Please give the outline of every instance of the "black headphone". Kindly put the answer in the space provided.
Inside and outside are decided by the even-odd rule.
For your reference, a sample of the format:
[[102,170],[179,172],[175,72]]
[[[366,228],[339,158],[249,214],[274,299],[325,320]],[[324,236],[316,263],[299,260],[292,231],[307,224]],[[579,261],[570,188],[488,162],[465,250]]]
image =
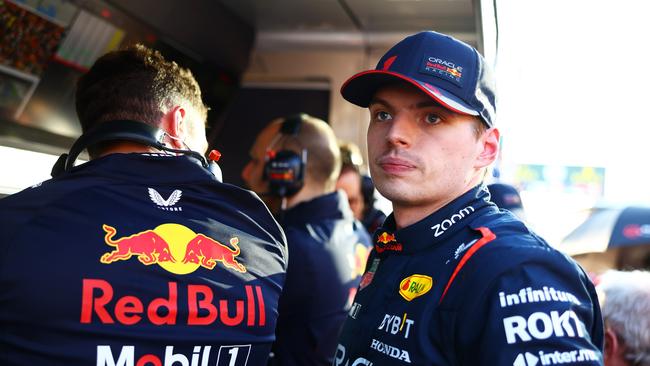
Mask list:
[[103,122],[91,130],[83,134],[76,140],[67,154],[62,154],[52,168],[51,175],[54,178],[72,169],[78,157],[86,148],[103,142],[121,140],[125,140],[134,142],[153,147],[159,150],[164,151],[188,155],[198,160],[204,168],[209,170],[220,180],[221,172],[217,164],[212,161],[208,163],[207,159],[201,154],[195,151],[175,149],[165,146],[163,142],[165,131],[143,122],[131,120],[114,120]]
[[279,133],[272,141],[266,151],[263,177],[269,184],[269,194],[283,198],[291,196],[295,194],[303,187],[304,181],[304,177],[307,159],[307,150],[303,147],[300,154],[290,150],[285,149],[277,151],[273,150],[274,145],[284,136],[289,136],[295,138],[301,146],[300,142],[297,138],[303,120],[303,116],[299,114],[285,118],[280,129]]

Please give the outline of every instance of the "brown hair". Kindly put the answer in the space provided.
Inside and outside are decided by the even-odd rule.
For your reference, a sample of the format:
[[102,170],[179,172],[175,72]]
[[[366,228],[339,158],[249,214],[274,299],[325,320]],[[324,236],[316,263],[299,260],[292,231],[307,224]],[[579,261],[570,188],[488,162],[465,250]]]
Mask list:
[[177,105],[194,108],[204,122],[207,116],[207,108],[202,102],[200,88],[190,71],[180,67],[174,62],[166,61],[159,52],[138,44],[121,50],[108,53],[99,58],[87,73],[78,80],[76,92],[76,110],[83,131],[86,132],[102,122],[119,119],[137,120],[157,126],[161,118],[171,108]]

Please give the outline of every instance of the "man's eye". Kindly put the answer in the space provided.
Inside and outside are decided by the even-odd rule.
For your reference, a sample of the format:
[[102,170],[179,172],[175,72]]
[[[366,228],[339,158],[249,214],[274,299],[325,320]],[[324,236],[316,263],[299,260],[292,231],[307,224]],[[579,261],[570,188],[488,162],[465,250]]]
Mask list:
[[436,124],[440,122],[441,120],[441,119],[438,115],[434,114],[427,114],[425,119],[426,123],[431,124]]
[[376,118],[376,120],[382,121],[386,121],[391,119],[392,117],[388,112],[382,111],[380,111],[375,114]]

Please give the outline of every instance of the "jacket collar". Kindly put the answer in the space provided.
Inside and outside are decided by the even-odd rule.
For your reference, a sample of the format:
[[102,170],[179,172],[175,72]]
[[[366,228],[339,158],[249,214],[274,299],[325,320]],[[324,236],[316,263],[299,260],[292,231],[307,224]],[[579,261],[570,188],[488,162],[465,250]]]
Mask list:
[[399,230],[395,230],[395,219],[392,213],[388,216],[383,225],[376,230],[373,237],[373,243],[378,254],[398,253],[414,253],[431,246],[438,245],[463,228],[469,223],[479,210],[487,206],[493,206],[489,201],[489,193],[484,185],[480,184],[420,221]]

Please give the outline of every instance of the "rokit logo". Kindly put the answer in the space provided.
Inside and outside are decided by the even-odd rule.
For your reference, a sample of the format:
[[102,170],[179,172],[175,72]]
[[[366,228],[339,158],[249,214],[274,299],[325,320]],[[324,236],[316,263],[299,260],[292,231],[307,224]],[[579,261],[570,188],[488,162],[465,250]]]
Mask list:
[[572,310],[567,310],[561,314],[557,311],[552,311],[548,314],[544,312],[536,312],[531,314],[527,319],[521,316],[512,316],[503,319],[504,328],[507,342],[509,344],[514,344],[519,340],[523,342],[527,342],[533,339],[542,340],[554,337],[578,337],[585,338],[585,327],[576,314]]
[[413,319],[408,319],[406,312],[401,317],[397,315],[385,314],[385,315],[381,323],[377,329],[382,330],[393,335],[403,332],[403,338],[408,339],[411,327],[414,323]]
[[459,212],[454,214],[450,217],[435,225],[430,228],[434,231],[434,237],[437,237],[441,235],[452,226],[456,223],[461,220],[475,211],[475,209],[471,206],[467,206],[459,211]]
[[208,366],[209,361],[216,359],[215,366],[246,366],[251,349],[251,344],[247,345],[220,346],[217,352],[213,352],[212,346],[194,346],[192,354],[188,355],[174,351],[174,346],[169,345],[165,347],[163,358],[153,354],[136,355],[136,350],[135,346],[129,345],[121,347],[119,354],[115,355],[111,346],[105,345],[101,345],[97,346],[97,366],[142,366],[146,365],[161,366]]
[[528,352],[518,354],[512,366],[536,366],[541,363],[542,366],[559,365],[569,363],[599,361],[599,357],[595,351],[587,349],[579,349],[575,350],[562,352],[558,351],[548,353],[550,352],[539,351],[537,356],[532,353]]

